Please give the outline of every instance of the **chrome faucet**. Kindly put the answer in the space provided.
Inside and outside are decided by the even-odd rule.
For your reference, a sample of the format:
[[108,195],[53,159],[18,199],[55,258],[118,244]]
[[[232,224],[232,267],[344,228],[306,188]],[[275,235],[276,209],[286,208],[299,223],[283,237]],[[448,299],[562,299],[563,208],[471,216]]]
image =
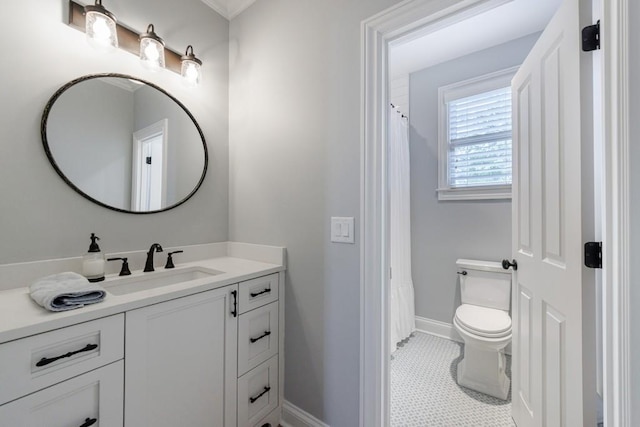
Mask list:
[[154,251],[159,252],[163,252],[163,249],[161,245],[157,243],[153,243],[155,244],[152,244],[148,252],[147,253],[147,257],[145,267],[143,271],[146,272],[153,272],[154,270],[154,261],[153,259],[154,255]]

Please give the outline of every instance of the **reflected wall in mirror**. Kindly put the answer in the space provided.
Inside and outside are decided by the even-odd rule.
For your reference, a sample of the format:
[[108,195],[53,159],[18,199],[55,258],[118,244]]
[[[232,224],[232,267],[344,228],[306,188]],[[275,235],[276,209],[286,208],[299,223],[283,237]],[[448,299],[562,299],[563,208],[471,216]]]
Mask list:
[[59,175],[75,190],[93,202],[114,210],[139,214],[159,212],[173,208],[185,202],[197,191],[205,177],[208,161],[207,147],[201,128],[184,105],[158,86],[131,76],[116,74],[99,74],[81,77],[66,84],[53,95],[45,108],[41,126],[42,140],[48,158]]

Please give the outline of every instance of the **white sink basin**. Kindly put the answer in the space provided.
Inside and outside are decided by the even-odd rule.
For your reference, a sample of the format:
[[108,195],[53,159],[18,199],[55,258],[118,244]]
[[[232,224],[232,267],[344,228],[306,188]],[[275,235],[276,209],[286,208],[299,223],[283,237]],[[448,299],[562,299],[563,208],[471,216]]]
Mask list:
[[149,290],[166,286],[179,284],[214,276],[223,273],[219,271],[197,267],[190,267],[190,268],[143,273],[138,275],[126,277],[120,277],[116,279],[105,282],[104,287],[110,293],[116,295],[121,295]]

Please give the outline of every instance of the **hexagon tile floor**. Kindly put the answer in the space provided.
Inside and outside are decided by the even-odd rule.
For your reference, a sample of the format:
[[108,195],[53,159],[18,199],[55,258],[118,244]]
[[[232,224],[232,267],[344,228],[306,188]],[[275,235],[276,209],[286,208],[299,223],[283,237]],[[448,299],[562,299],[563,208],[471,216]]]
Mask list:
[[[462,359],[463,345],[456,342],[418,332],[394,353],[391,363],[391,427],[429,427],[433,426],[460,427],[473,427],[488,426],[492,427],[515,426],[511,417],[511,394],[505,401],[459,386],[456,381],[457,363]],[[507,368],[510,376],[510,356],[508,359]]]

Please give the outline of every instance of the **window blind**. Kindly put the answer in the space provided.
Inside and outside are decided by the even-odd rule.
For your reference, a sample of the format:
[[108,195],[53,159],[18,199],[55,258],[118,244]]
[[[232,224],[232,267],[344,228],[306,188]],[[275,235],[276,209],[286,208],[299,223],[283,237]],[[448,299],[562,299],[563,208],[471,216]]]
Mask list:
[[511,168],[512,158],[511,147],[512,143],[511,128],[511,95],[510,86],[466,97],[448,101],[449,173],[449,187],[462,187],[502,185],[510,185],[512,180],[512,173]]

